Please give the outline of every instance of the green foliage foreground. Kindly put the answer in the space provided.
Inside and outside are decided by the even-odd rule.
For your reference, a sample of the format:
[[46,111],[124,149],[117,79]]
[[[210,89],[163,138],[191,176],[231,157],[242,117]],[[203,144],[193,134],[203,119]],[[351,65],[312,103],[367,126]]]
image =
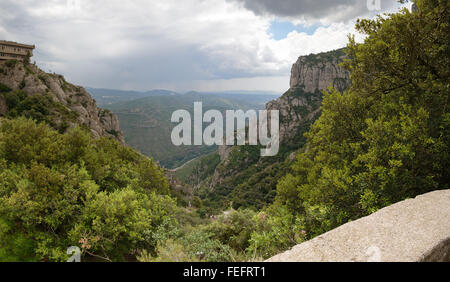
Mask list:
[[97,260],[123,260],[126,255],[134,256],[138,250],[144,249],[154,252],[161,234],[174,222],[175,202],[167,196],[169,187],[168,183],[159,167],[150,160],[108,138],[92,139],[88,133],[79,128],[75,128],[62,135],[43,123],[38,124],[23,117],[11,120],[1,120],[0,131],[0,261],[65,261],[68,257],[66,251],[69,246],[80,246],[84,257]]
[[[418,12],[413,14],[405,8],[399,13],[373,20],[359,20],[356,29],[367,36],[363,44],[357,44],[351,37],[347,50],[347,59],[344,64],[351,72],[352,87],[347,91],[340,94],[335,88],[324,94],[321,117],[317,120],[307,135],[308,145],[306,152],[299,154],[293,167],[293,173],[287,175],[278,184],[275,204],[267,211],[270,219],[281,218],[291,221],[289,230],[267,237],[268,232],[252,235],[253,247],[259,249],[262,256],[269,256],[280,250],[268,250],[266,246],[273,246],[280,242],[280,233],[284,232],[287,236],[295,230],[303,230],[311,238],[349,221],[365,216],[393,203],[437,189],[448,189],[449,177],[450,114],[447,107],[450,89],[449,80],[450,53],[449,2],[438,0],[417,0]],[[279,217],[280,210],[289,211],[283,216]]]

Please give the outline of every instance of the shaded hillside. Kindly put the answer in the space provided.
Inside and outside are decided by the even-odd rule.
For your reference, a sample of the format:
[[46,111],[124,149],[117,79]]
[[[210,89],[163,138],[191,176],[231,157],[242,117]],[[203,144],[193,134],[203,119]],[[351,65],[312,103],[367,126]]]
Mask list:
[[266,102],[274,98],[274,96],[264,95],[212,94],[203,94],[195,92],[191,92],[186,94],[152,96],[131,101],[113,104],[108,106],[118,117],[125,136],[126,143],[146,155],[151,157],[160,162],[162,166],[169,168],[175,168],[192,159],[216,151],[218,146],[174,146],[171,141],[171,131],[177,124],[171,122],[171,117],[173,112],[180,109],[188,110],[193,115],[193,110],[194,102],[203,102],[203,113],[211,109],[215,109],[224,113],[227,110],[234,110],[263,109]]

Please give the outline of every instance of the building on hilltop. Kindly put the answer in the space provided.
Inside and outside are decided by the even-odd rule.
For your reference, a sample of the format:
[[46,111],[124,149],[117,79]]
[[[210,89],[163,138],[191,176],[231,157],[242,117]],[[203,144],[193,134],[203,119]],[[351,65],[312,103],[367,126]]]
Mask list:
[[9,60],[13,59],[20,60],[25,60],[29,55],[29,57],[33,56],[33,51],[36,47],[33,45],[28,45],[9,41],[1,40],[0,41],[0,61],[5,60]]

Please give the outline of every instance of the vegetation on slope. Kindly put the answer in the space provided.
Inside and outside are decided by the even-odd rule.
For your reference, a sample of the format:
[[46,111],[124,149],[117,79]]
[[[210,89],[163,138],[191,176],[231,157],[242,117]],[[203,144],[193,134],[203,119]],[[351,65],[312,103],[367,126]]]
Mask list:
[[[266,258],[312,237],[398,201],[437,189],[448,189],[449,177],[450,114],[448,110],[450,61],[449,1],[439,0],[416,0],[420,11],[412,13],[405,9],[388,17],[359,21],[356,28],[368,36],[363,44],[356,44],[352,38],[347,48],[348,58],[344,65],[351,71],[352,86],[345,94],[333,89],[323,95],[322,114],[306,135],[308,148],[300,152],[289,172],[278,182],[274,203],[257,212],[259,193],[248,195],[257,199],[251,208],[227,211],[207,225],[196,216],[202,213],[202,201],[196,203],[197,208],[181,212],[169,196],[169,186],[162,172],[154,162],[112,140],[105,138],[93,139],[82,129],[77,126],[62,135],[43,122],[39,123],[23,117],[0,120],[0,261],[67,260],[67,246],[80,246],[85,259],[114,260],[138,259],[144,261],[234,261]],[[258,163],[252,148],[243,147],[231,157],[236,162]],[[242,191],[265,184],[259,178]],[[276,180],[278,173],[267,172],[270,181]],[[258,175],[256,171],[242,176],[250,179]],[[208,162],[217,162],[213,154]]]
[[28,117],[40,122],[45,122],[61,132],[64,132],[68,127],[70,122],[75,122],[78,115],[76,112],[71,111],[59,102],[55,102],[49,94],[35,95],[28,95],[25,91],[19,90],[13,91],[4,84],[0,83],[0,99],[2,96],[8,109],[5,117],[12,118],[23,116]]
[[[189,184],[196,180],[195,185],[201,187],[195,192],[203,201],[202,214],[216,214],[232,205],[236,209],[241,207],[248,208],[260,209],[272,203],[275,197],[277,183],[280,178],[290,171],[291,155],[303,147],[307,143],[304,135],[318,116],[323,93],[318,90],[314,93],[308,93],[300,88],[291,88],[282,96],[292,108],[280,117],[280,126],[290,127],[291,122],[297,124],[290,131],[288,136],[282,141],[278,155],[274,157],[260,157],[260,146],[234,146],[226,162],[217,163],[214,168],[196,167],[201,172],[192,174]],[[293,99],[300,99],[305,101],[305,106],[292,106]],[[340,53],[330,52],[321,54],[326,57]],[[215,172],[219,175],[218,179],[211,179]],[[310,115],[314,116],[310,118],[305,118]],[[202,177],[197,177],[199,173]]]
[[194,160],[186,164],[175,172],[175,176],[181,181],[187,184],[195,186],[199,185],[204,181],[211,177],[220,161],[219,153],[215,152],[213,153]]

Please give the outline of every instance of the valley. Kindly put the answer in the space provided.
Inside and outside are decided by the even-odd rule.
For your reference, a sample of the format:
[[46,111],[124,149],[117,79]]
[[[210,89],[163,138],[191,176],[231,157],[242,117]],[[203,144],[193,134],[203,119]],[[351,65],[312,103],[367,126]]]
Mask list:
[[223,113],[227,110],[242,110],[246,111],[250,109],[258,110],[264,108],[265,103],[277,97],[273,95],[208,93],[189,92],[185,94],[180,94],[172,93],[167,95],[163,94],[159,90],[160,95],[156,95],[133,100],[105,105],[110,110],[117,115],[125,136],[126,143],[135,149],[159,162],[164,167],[170,169],[180,166],[193,159],[213,152],[217,150],[217,146],[207,146],[203,145],[197,146],[176,146],[172,144],[171,137],[171,133],[173,129],[177,124],[171,122],[172,113],[178,110],[186,110],[193,115],[194,102],[202,102],[204,111],[215,109]]

